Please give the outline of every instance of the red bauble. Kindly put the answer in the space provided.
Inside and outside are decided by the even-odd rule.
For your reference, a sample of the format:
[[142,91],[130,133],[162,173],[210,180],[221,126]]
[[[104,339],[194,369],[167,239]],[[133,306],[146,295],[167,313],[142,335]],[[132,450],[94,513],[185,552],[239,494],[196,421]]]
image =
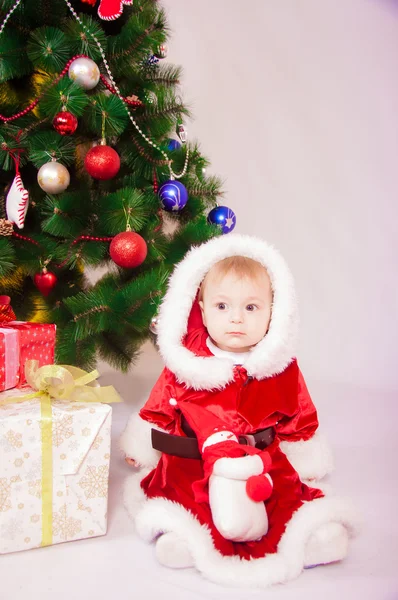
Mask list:
[[61,135],[72,135],[76,131],[78,124],[78,120],[75,115],[67,111],[61,111],[55,115],[53,121],[53,125],[56,131]]
[[109,251],[112,259],[118,266],[125,268],[135,268],[143,263],[147,254],[147,246],[145,241],[139,234],[129,231],[117,234],[111,242]]
[[44,269],[43,269],[42,273],[35,274],[34,279],[34,283],[43,296],[48,296],[57,283],[57,278],[55,274]]
[[118,172],[120,168],[120,157],[114,149],[106,145],[98,145],[89,150],[85,158],[85,167],[88,173],[95,179],[106,180],[113,178]]

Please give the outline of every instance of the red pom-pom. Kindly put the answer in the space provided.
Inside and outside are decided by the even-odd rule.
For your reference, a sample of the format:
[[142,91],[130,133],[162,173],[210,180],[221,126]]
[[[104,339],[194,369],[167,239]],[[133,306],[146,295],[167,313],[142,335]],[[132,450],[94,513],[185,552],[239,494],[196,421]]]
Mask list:
[[113,178],[118,172],[120,168],[120,157],[114,149],[106,145],[98,145],[90,149],[86,155],[84,164],[87,171],[94,179],[107,180]]
[[61,135],[72,135],[76,131],[78,124],[78,120],[75,115],[67,111],[61,111],[55,115],[53,121],[53,125],[56,131]]
[[272,491],[272,485],[269,479],[264,475],[255,475],[248,478],[246,482],[246,490],[247,494],[253,501],[258,502],[264,501],[268,499],[271,495]]
[[110,255],[113,261],[119,266],[125,268],[135,268],[143,263],[147,254],[147,246],[145,241],[139,234],[130,231],[126,231],[115,236],[110,245]]

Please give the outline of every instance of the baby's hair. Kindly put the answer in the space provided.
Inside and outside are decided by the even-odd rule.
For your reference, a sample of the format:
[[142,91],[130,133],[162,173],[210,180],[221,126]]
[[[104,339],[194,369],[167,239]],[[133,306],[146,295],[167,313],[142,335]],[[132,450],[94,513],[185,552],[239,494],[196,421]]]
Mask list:
[[224,259],[218,262],[208,271],[201,284],[199,292],[198,300],[202,302],[205,287],[209,276],[221,279],[229,272],[233,272],[239,278],[243,278],[255,280],[267,273],[266,268],[257,261],[247,257],[236,255]]

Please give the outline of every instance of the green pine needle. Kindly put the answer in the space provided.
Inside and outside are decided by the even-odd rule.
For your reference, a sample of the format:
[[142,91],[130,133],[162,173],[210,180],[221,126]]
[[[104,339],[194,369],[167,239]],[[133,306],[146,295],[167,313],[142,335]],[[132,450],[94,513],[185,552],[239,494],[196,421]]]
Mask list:
[[104,122],[104,129],[105,137],[119,135],[123,132],[129,123],[129,119],[123,102],[118,97],[113,95],[108,97],[102,93],[91,97],[91,103],[85,113],[85,121],[91,131],[99,136],[102,134],[102,125]]
[[72,55],[78,55],[83,54],[87,55],[93,60],[98,62],[102,60],[101,54],[95,41],[93,35],[97,38],[102,47],[106,48],[106,37],[103,30],[98,22],[94,21],[93,17],[80,13],[79,17],[86,29],[83,29],[81,25],[73,19],[68,20],[65,29],[65,34],[72,50]]
[[9,275],[14,268],[15,252],[11,244],[7,238],[0,237],[0,277],[5,277]]
[[60,162],[65,165],[70,165],[74,162],[74,158],[76,143],[72,138],[62,137],[54,130],[52,131],[38,132],[29,137],[28,141],[29,151],[29,158],[36,168],[40,168],[44,164],[52,160],[53,156]]
[[135,189],[129,188],[123,188],[114,193],[102,197],[100,207],[101,215],[102,229],[109,235],[115,235],[125,230],[128,223],[134,231],[140,231],[145,223],[148,214],[148,210],[146,206],[144,195]]
[[50,73],[56,73],[62,71],[71,55],[71,49],[64,33],[60,30],[54,27],[42,27],[32,32],[27,44],[27,53],[29,58],[36,68],[41,68]]
[[0,83],[4,82],[15,77],[17,78],[22,76],[29,72],[31,66],[27,57],[24,46],[25,41],[22,35],[12,32],[6,38],[4,34],[0,39]]
[[64,107],[78,118],[83,114],[85,108],[89,102],[89,98],[81,86],[64,76],[55,86],[49,88],[45,93],[39,104],[40,115],[52,118]]

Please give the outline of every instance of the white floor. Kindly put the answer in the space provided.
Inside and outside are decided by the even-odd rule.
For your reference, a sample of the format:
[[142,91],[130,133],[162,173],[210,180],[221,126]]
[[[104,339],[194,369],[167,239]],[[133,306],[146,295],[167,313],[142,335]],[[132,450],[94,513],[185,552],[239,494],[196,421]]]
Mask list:
[[362,535],[353,542],[349,558],[342,564],[313,569],[305,572],[296,580],[286,585],[266,590],[251,590],[224,588],[203,580],[195,570],[171,571],[155,563],[153,548],[136,537],[121,501],[123,479],[130,471],[117,450],[117,440],[129,414],[142,404],[161,368],[161,362],[154,348],[147,344],[132,375],[123,377],[104,365],[100,366],[103,384],[115,384],[126,403],[114,407],[113,436],[114,443],[110,482],[109,531],[104,537],[7,555],[0,557],[0,600],[52,599],[63,600],[152,598],[193,600],[201,598],[225,598],[242,599],[272,597],[297,600],[318,597],[324,600],[398,600],[398,521],[396,517],[398,490],[396,460],[397,448],[394,416],[396,398],[391,394],[361,389],[350,389],[309,381],[309,388],[318,407],[323,429],[329,436],[335,449],[337,468],[332,480],[335,490],[353,497],[364,520]]

